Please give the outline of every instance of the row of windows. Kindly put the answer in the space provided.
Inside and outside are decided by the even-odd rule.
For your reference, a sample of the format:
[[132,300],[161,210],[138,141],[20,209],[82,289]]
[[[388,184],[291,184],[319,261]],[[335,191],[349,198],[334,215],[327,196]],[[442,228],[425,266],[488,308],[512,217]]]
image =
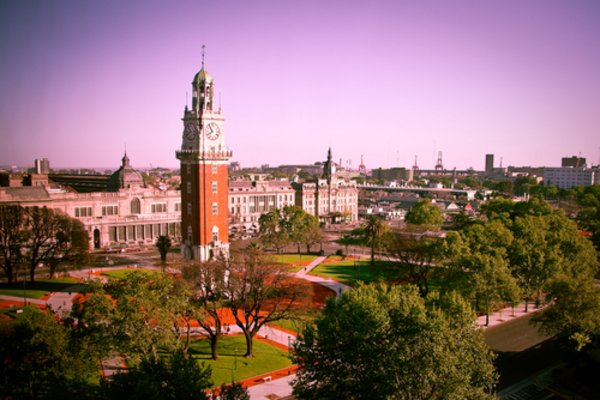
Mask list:
[[[219,241],[219,230],[217,226],[213,226],[212,231],[212,239],[214,242]],[[189,241],[192,241],[192,236],[193,232],[192,227],[193,226],[189,225],[187,231],[187,236]]]
[[78,207],[74,209],[75,215],[75,217],[91,217],[92,215],[92,207]]
[[114,242],[119,242],[139,240],[153,239],[160,235],[167,235],[176,237],[180,235],[180,223],[162,223],[160,224],[152,224],[134,225],[113,227],[109,227],[108,231],[109,241]]
[[[88,206],[84,207],[74,207],[74,217],[94,217],[93,207]],[[110,205],[108,206],[101,206],[101,216],[119,216],[119,205]],[[168,210],[167,203],[156,203],[151,205],[151,213],[166,213]],[[131,214],[137,214],[141,213],[140,206],[140,200],[136,198],[131,201],[131,208],[130,210]],[[174,203],[174,211],[177,212],[181,211],[181,203]]]
[[107,216],[118,215],[119,213],[119,207],[115,205],[111,206],[102,206],[102,216]]
[[[211,164],[211,170],[212,174],[217,174],[218,172],[218,168],[217,164]],[[187,164],[186,167],[187,173],[188,175],[191,174],[192,170],[192,166],[191,164]]]
[[[218,184],[216,181],[212,181],[211,184],[211,191],[213,194],[217,194],[218,192]],[[192,192],[192,184],[191,182],[187,182],[186,187],[187,194],[191,194]]]
[[165,203],[156,203],[151,205],[151,212],[154,213],[163,213],[167,212],[167,204]]
[[[211,206],[211,211],[212,215],[218,215],[218,204],[217,202],[213,202]],[[193,204],[189,203],[187,205],[187,215],[192,215],[192,205]]]

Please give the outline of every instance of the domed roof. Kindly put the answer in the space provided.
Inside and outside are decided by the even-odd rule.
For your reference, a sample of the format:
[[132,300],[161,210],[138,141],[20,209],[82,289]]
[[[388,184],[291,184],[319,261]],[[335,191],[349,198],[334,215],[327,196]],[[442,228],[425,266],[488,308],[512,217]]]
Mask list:
[[122,159],[122,166],[118,170],[113,173],[109,179],[108,186],[109,191],[117,191],[121,189],[144,187],[144,181],[142,175],[137,171],[131,167],[129,158],[126,153]]
[[205,70],[207,69],[202,68],[195,76],[193,82],[194,84],[198,84],[200,82],[212,82],[213,80],[212,76]]

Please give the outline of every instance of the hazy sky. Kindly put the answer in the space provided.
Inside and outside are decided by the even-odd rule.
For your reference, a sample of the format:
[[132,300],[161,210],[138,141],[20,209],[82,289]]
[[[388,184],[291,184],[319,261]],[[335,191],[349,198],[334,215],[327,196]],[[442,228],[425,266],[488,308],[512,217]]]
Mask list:
[[412,166],[416,154],[420,168],[433,168],[440,150],[446,167],[483,169],[485,153],[494,153],[505,165],[560,165],[560,157],[581,154],[596,165],[600,157],[600,0],[406,1],[301,0],[94,1],[0,0],[0,165],[31,165],[34,158],[49,157],[52,166],[118,167],[125,145],[133,167],[178,166],[174,151],[181,145],[182,117],[193,76],[201,67],[201,45],[206,44],[206,65],[221,95],[227,144],[243,167],[270,164],[312,163],[324,159],[329,145],[335,160],[350,160],[357,168],[362,153],[367,167]]

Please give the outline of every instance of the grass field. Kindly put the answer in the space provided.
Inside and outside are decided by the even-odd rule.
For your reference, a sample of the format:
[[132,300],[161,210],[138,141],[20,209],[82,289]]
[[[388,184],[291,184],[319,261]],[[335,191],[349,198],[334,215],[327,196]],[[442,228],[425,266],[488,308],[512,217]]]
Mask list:
[[128,274],[135,273],[141,273],[146,274],[150,276],[160,273],[160,272],[154,270],[142,269],[129,268],[125,269],[119,269],[102,272],[102,275],[110,278],[117,279],[125,279]]
[[395,281],[402,278],[402,270],[394,263],[386,261],[376,261],[374,266],[370,266],[370,261],[365,259],[358,260],[340,261],[324,263],[312,270],[312,274],[334,279],[348,285],[352,285],[358,282],[363,282],[367,283],[379,281]]
[[277,254],[272,256],[272,258],[276,263],[281,264],[288,265],[291,272],[297,272],[299,271],[319,256],[311,254]]
[[52,292],[58,292],[65,291],[66,288],[76,285],[79,281],[75,278],[65,277],[66,278],[46,279],[41,279],[33,283],[27,282],[18,282],[11,285],[7,283],[0,283],[0,294],[17,297],[23,297],[39,299]]
[[211,359],[210,344],[208,340],[197,340],[191,343],[190,352],[196,360],[205,362],[212,367],[212,376],[215,387],[224,383],[231,383],[232,378],[237,381],[266,373],[288,367],[292,364],[287,352],[258,340],[253,340],[255,357],[251,358],[243,358],[246,349],[245,340],[243,335],[236,336],[227,336],[220,339],[218,347],[219,358],[216,361]]

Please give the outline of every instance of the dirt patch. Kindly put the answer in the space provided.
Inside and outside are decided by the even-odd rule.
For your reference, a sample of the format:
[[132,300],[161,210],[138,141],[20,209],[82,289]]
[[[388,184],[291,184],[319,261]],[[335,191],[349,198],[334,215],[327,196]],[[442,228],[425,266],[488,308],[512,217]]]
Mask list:
[[313,290],[313,299],[312,303],[314,308],[319,309],[323,307],[325,303],[327,298],[334,297],[336,296],[336,293],[332,290],[324,286],[314,282],[310,282],[312,286]]

